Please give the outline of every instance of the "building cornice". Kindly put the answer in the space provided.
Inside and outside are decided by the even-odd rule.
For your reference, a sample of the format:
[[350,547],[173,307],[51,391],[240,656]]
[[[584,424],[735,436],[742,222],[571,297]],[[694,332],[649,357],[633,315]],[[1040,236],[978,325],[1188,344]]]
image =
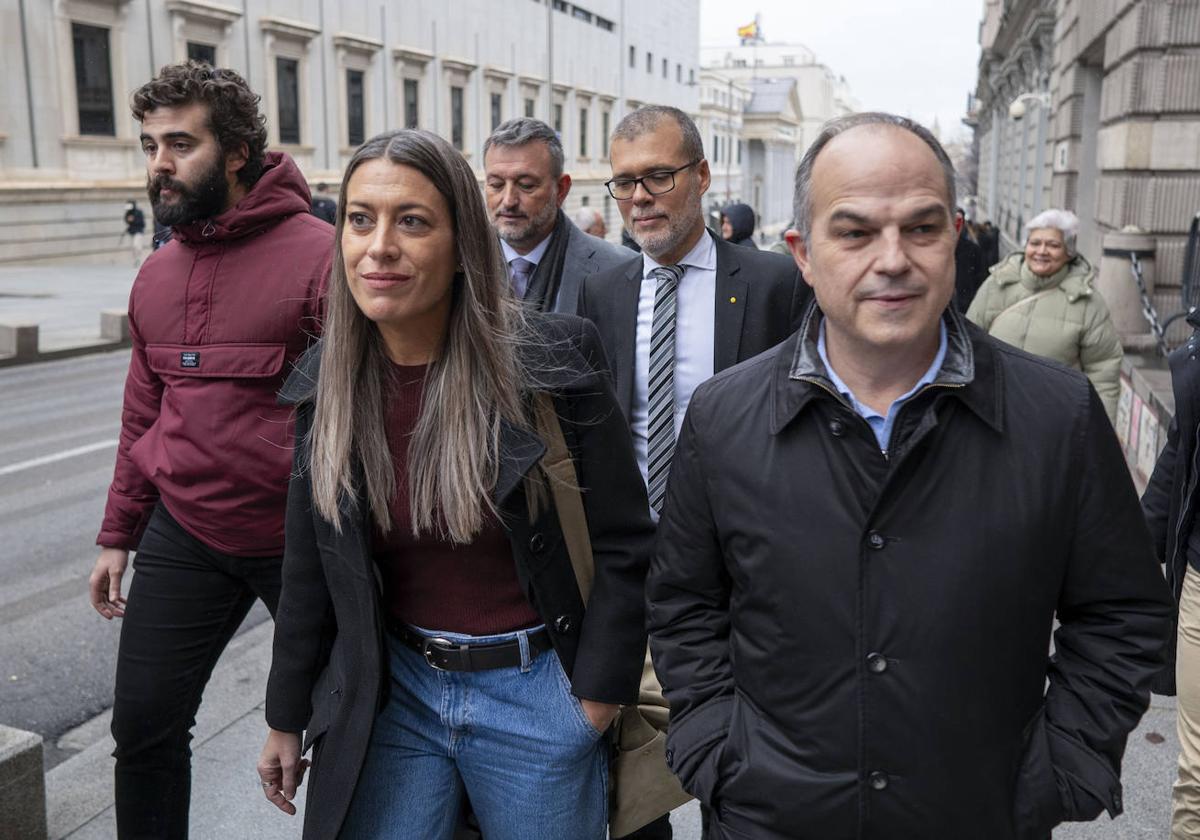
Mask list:
[[216,23],[222,26],[229,26],[242,18],[242,10],[233,7],[204,0],[167,0],[165,7],[169,13],[178,15],[197,20]]
[[290,38],[307,42],[313,39],[321,32],[320,28],[301,21],[277,17],[265,16],[259,19],[259,27],[262,32],[271,34],[280,37]]
[[472,62],[465,58],[445,56],[441,60],[442,67],[470,73],[476,70],[478,66],[475,62]]
[[383,48],[383,42],[372,38],[343,32],[335,35],[332,39],[333,45],[337,48],[353,51],[374,54]]
[[434,53],[419,48],[406,46],[398,46],[393,49],[392,53],[395,60],[411,61],[419,63],[428,63],[432,61],[434,57]]

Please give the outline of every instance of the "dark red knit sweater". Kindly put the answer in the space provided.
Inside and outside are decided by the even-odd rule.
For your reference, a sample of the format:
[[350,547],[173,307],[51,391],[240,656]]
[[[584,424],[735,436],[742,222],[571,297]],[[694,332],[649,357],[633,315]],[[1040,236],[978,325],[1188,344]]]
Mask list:
[[397,491],[391,505],[392,527],[388,535],[374,534],[374,554],[383,578],[385,607],[394,618],[422,628],[475,635],[497,634],[533,626],[541,622],[519,586],[507,533],[496,518],[487,514],[483,529],[470,544],[457,546],[432,534],[412,535],[407,474],[408,444],[420,413],[426,366],[393,366],[394,384],[388,401],[387,438],[396,472]]

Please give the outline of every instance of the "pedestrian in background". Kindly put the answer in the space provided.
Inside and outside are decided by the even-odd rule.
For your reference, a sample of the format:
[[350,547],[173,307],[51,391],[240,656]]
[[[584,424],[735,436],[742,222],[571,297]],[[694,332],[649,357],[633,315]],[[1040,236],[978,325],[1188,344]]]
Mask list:
[[600,238],[606,237],[607,229],[603,217],[597,209],[585,206],[578,209],[573,216],[573,220],[577,227],[585,233]]
[[316,185],[316,192],[313,197],[311,207],[312,214],[332,225],[336,223],[338,204],[328,193],[328,185],[322,181]]
[[124,233],[130,237],[133,263],[134,267],[140,266],[144,252],[144,233],[146,225],[143,212],[138,208],[136,201],[132,200],[127,202],[123,220],[125,227]]
[[755,215],[753,209],[744,203],[732,203],[723,208],[720,215],[720,227],[722,238],[733,244],[757,249],[753,236],[755,225]]
[[989,338],[954,309],[954,170],[934,135],[906,118],[867,112],[828,122],[798,167],[790,245],[816,298],[798,331],[779,346],[710,380],[696,390],[680,434],[646,593],[650,646],[671,710],[667,756],[686,789],[714,808],[721,837],[763,840],[895,840],[1043,840],[1059,822],[1122,812],[1120,766],[1126,739],[1146,709],[1169,625],[1169,602],[1119,444],[1087,379]]
[[1094,288],[1095,270],[1076,249],[1078,217],[1066,210],[1049,209],[1032,219],[1026,226],[1025,252],[1013,254],[994,267],[967,310],[967,317],[995,337],[1028,352],[1051,359],[1085,373],[1101,397],[1110,421],[1115,422],[1123,349],[1102,295]]
[[[654,538],[630,440],[617,410],[594,326],[571,315],[540,315],[515,298],[472,168],[448,142],[426,131],[406,130],[377,136],[360,147],[346,167],[325,337],[301,362],[283,390],[283,399],[295,405],[298,446],[288,502],[287,545],[266,708],[270,730],[258,767],[267,798],[287,814],[304,771],[301,750],[315,743],[303,837],[449,839],[467,795],[487,840],[542,838],[603,839],[606,831],[608,746],[603,737],[622,703],[636,702],[645,646],[643,583]],[[576,470],[594,561],[594,583],[585,608],[555,508],[534,505],[529,484],[553,434],[533,418],[531,407],[546,396]]]
[[985,220],[980,227],[979,242],[982,253],[983,263],[988,271],[1000,261],[999,249],[1000,241],[999,231],[995,227],[990,220]]
[[[147,167],[149,199],[156,219],[173,229],[173,241],[147,258],[131,289],[128,320],[132,347],[115,469],[98,542],[102,548],[89,582],[91,604],[105,618],[123,617],[117,660],[113,720],[117,831],[121,838],[186,838],[188,833],[191,728],[212,667],[257,598],[274,613],[279,591],[284,511],[292,438],[289,409],[276,404],[277,390],[319,326],[320,298],[332,245],[332,228],[309,214],[310,195],[297,165],[285,154],[266,151],[266,131],[257,96],[237,73],[190,61],[165,67],[131,96]],[[121,591],[131,550],[136,570],[126,600]]]
[[[1164,564],[1167,583],[1176,599],[1176,633],[1168,646],[1168,661],[1154,687],[1156,694],[1177,695],[1177,731],[1180,744],[1177,775],[1173,790],[1172,840],[1200,839],[1200,530],[1196,526],[1197,497],[1194,488],[1200,469],[1197,435],[1200,430],[1200,365],[1197,361],[1200,332],[1194,332],[1186,345],[1175,350],[1168,358],[1175,406],[1166,446],[1160,454],[1141,500],[1159,561]],[[1194,311],[1186,317],[1193,330],[1200,329],[1200,315]]]
[[955,222],[957,233],[955,252],[956,280],[955,285],[955,303],[961,312],[966,312],[987,275],[987,269],[984,265],[981,248],[971,234],[970,227],[961,208],[957,208]]
[[518,118],[499,125],[487,139],[483,148],[485,198],[493,227],[496,231],[517,297],[536,310],[574,313],[578,305],[579,290],[586,277],[624,261],[628,255],[623,249],[579,228],[561,210],[571,188],[571,177],[563,170],[564,154],[558,134],[547,124],[531,118]]

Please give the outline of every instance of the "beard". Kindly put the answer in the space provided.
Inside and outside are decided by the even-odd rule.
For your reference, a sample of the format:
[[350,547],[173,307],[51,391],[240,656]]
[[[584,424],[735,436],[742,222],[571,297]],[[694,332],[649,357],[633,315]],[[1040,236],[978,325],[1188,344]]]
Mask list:
[[697,183],[689,188],[685,209],[681,212],[669,217],[666,230],[659,232],[639,234],[634,225],[630,224],[630,235],[644,252],[657,260],[658,256],[671,253],[683,243],[694,229],[698,218],[702,221],[701,198],[702,194]]
[[[147,191],[155,219],[162,225],[171,227],[184,225],[217,216],[224,210],[228,198],[229,186],[225,176],[223,160],[218,155],[212,165],[201,173],[195,182],[191,184],[163,175],[148,178]],[[170,201],[164,201],[161,196],[162,189],[170,189],[177,195]]]
[[544,236],[541,231],[553,229],[559,209],[555,201],[549,201],[534,215],[528,217],[524,220],[510,220],[493,217],[493,222],[500,237],[506,242],[515,247],[532,247],[538,244]]

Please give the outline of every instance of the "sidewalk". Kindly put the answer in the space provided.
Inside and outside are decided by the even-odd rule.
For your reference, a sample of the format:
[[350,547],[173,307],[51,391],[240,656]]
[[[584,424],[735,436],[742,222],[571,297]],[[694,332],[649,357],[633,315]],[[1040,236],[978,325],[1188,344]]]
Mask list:
[[0,266],[0,324],[37,324],[39,328],[39,351],[44,352],[77,349],[81,352],[105,343],[101,336],[101,311],[108,309],[126,311],[136,269],[127,264],[116,265]]
[[[272,807],[261,794],[255,764],[265,736],[263,701],[271,654],[272,623],[267,621],[234,640],[219,662],[205,694],[195,730],[191,819],[191,837],[195,840],[253,836],[262,840],[294,840],[300,836],[304,788],[297,795],[298,816],[290,818]],[[1065,825],[1053,833],[1056,840],[1158,840],[1169,835],[1170,797],[1177,751],[1174,699],[1155,696],[1140,726],[1130,737],[1124,762],[1125,814],[1113,822],[1103,815],[1093,823]],[[113,744],[108,733],[109,715],[104,714],[64,736],[60,743],[84,750],[49,772],[46,777],[50,840],[109,840],[116,836],[112,796]],[[677,840],[700,840],[700,824],[697,804],[691,803],[676,811],[672,819]]]

